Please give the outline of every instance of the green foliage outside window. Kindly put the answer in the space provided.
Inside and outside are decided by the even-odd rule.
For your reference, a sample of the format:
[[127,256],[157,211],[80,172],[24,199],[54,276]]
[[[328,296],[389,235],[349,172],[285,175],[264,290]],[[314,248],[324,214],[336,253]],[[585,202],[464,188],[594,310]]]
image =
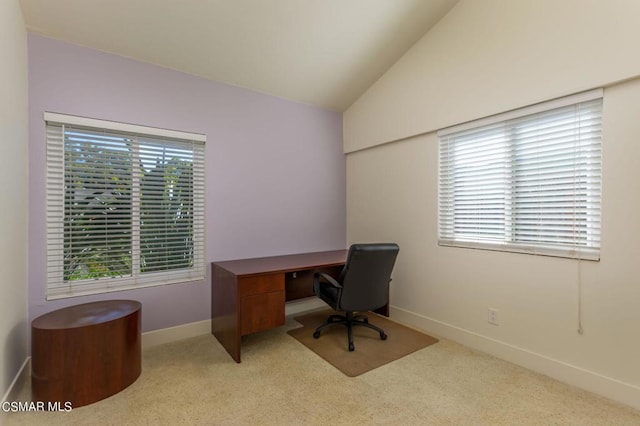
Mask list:
[[[141,273],[179,269],[193,266],[194,250],[193,235],[193,162],[181,158],[158,156],[152,166],[139,160],[137,166],[133,168],[135,153],[131,141],[124,139],[112,144],[99,144],[75,135],[65,135],[64,262],[64,281],[110,277],[130,276],[136,263]],[[139,234],[139,251],[135,254],[134,234]]]

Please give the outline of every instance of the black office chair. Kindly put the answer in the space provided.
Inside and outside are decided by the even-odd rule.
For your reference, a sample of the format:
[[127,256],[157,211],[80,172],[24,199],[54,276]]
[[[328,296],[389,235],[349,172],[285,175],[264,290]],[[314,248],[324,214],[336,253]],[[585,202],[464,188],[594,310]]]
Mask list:
[[353,313],[378,309],[388,303],[388,294],[391,275],[399,249],[399,245],[392,243],[376,243],[372,244],[355,244],[350,247],[345,265],[338,280],[325,273],[314,273],[314,291],[316,295],[336,311],[344,311],[346,315],[332,315],[314,331],[313,338],[319,338],[322,330],[328,327],[338,324],[346,325],[348,332],[348,351],[354,351],[353,334],[352,328],[356,325],[370,328],[379,332],[381,340],[386,340],[387,336],[382,329],[371,324],[366,315],[355,315]]

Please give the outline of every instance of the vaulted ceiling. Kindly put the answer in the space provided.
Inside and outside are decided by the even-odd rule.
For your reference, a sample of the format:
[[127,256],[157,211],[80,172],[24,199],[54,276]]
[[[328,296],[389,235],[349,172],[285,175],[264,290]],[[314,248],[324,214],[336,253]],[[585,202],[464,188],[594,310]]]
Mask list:
[[344,111],[399,58],[452,8],[457,0],[56,0],[20,0],[28,30],[50,37],[155,64],[209,79],[337,111]]

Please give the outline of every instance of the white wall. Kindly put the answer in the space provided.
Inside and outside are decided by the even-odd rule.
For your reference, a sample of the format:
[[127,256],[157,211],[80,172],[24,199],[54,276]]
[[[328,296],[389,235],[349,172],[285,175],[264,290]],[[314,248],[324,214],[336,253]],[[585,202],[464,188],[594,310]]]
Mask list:
[[0,344],[0,397],[5,394],[27,356],[27,317],[26,300],[27,278],[27,85],[27,41],[22,14],[18,0],[5,0],[0,3],[0,85],[0,172],[2,209],[0,208]]
[[638,52],[640,4],[637,0],[462,0],[355,103],[344,114],[344,145],[347,152],[435,130],[459,123],[637,76],[640,72],[640,56]]
[[[640,254],[640,223],[636,209],[640,207],[640,182],[637,164],[640,157],[640,77],[640,55],[631,54],[631,45],[640,39],[640,28],[635,22],[640,15],[640,2],[627,1],[593,2],[578,0],[515,2],[486,0],[461,2],[345,114],[345,148],[347,155],[347,241],[397,240],[401,248],[391,292],[392,317],[636,407],[640,408],[640,283],[637,265]],[[604,98],[603,187],[601,262],[594,262],[437,246],[437,128],[500,112],[518,106],[598,86],[605,86]],[[487,308],[499,309],[499,327],[487,323]],[[583,334],[577,333],[580,276]],[[571,79],[566,68],[584,70]],[[579,12],[574,19],[569,12]]]

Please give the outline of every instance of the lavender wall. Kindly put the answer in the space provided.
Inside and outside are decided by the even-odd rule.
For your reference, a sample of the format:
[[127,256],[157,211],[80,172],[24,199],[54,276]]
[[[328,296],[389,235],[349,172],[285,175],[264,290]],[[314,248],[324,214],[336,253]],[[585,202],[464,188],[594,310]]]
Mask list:
[[149,331],[210,318],[210,265],[204,282],[187,283],[51,301],[45,301],[46,271],[46,251],[45,132],[43,112],[47,111],[206,134],[206,263],[212,261],[344,248],[346,243],[345,160],[342,150],[342,114],[214,82],[156,66],[31,34],[28,39],[29,71],[29,319],[62,307],[99,300],[122,298],[139,300],[143,307],[142,331]]

